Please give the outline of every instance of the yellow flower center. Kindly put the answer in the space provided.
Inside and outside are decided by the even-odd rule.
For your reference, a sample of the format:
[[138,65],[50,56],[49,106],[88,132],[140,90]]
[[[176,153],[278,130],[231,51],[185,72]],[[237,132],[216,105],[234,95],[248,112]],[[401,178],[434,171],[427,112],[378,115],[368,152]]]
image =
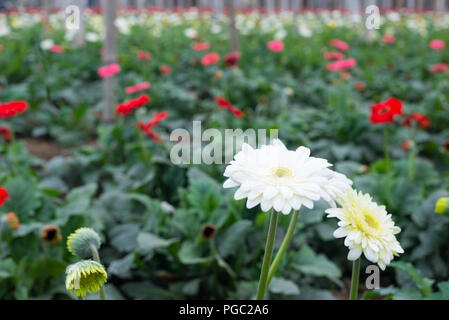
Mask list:
[[377,221],[370,216],[371,215],[365,214],[364,217],[365,222],[367,223],[369,227],[376,229],[377,229],[378,225]]
[[291,170],[287,168],[278,166],[270,168],[270,171],[272,175],[278,178],[289,178],[293,177],[293,174]]

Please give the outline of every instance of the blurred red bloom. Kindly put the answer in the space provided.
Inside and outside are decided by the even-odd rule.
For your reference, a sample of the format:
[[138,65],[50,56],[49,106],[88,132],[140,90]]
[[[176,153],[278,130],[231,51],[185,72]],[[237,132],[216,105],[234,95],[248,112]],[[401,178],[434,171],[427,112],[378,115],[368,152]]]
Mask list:
[[434,50],[443,50],[445,47],[445,42],[443,40],[439,40],[437,39],[429,42],[429,47]]
[[345,58],[344,54],[340,52],[328,52],[324,53],[324,58],[328,60],[341,60]]
[[3,51],[4,47],[4,46],[0,44],[0,52]]
[[216,97],[215,100],[216,103],[220,108],[229,110],[234,116],[238,118],[242,118],[244,114],[243,111],[233,106],[229,101],[222,97]]
[[280,52],[284,50],[284,43],[282,41],[278,40],[271,40],[273,41],[269,41],[267,45],[268,49],[274,52]]
[[140,97],[127,101],[118,105],[117,104],[116,110],[115,110],[117,114],[122,114],[120,115],[125,116],[130,113],[135,109],[141,107],[147,103],[151,101],[151,98],[144,94],[143,93]]
[[153,127],[159,124],[162,120],[166,119],[169,115],[167,111],[164,111],[160,113],[155,112],[153,115],[153,118],[146,123],[142,121],[139,122],[139,124],[140,130],[146,134],[156,142],[159,143],[163,140],[157,135],[157,133],[152,130]]
[[398,115],[402,115],[403,106],[401,101],[392,97],[387,100],[378,104],[371,106],[372,111],[371,113],[370,120],[373,124],[382,123],[390,123],[394,122],[394,116]]
[[128,94],[133,94],[133,93],[148,89],[149,87],[150,89],[150,83],[148,82],[141,82],[141,83],[131,86],[129,86],[125,88],[125,92]]
[[163,74],[170,74],[171,72],[171,67],[167,65],[162,65],[159,67],[159,71]]
[[232,52],[228,54],[224,57],[225,62],[228,67],[232,67],[238,65],[239,61],[241,57],[241,53],[236,51],[237,52]]
[[417,123],[421,128],[425,129],[429,128],[431,124],[430,119],[426,116],[420,113],[416,112],[415,112],[408,115],[403,119],[402,124],[403,125],[408,127],[412,127],[413,126],[413,122]]
[[0,136],[3,136],[3,139],[7,141],[11,139],[12,135],[12,132],[10,128],[6,126],[0,126]]
[[439,63],[441,64],[435,64],[431,66],[430,71],[434,73],[442,72],[446,72],[449,68],[448,64],[444,63]]
[[198,42],[194,44],[193,45],[193,49],[196,51],[202,51],[210,49],[211,46],[209,42]]
[[201,64],[204,66],[207,66],[214,65],[218,63],[220,59],[220,57],[218,53],[208,53],[210,54],[206,54],[201,60]]
[[353,58],[348,58],[350,59],[342,60],[338,60],[327,64],[327,70],[332,72],[335,71],[346,70],[356,66],[357,64],[356,60]]
[[64,48],[60,45],[53,45],[49,50],[54,53],[62,53],[64,52]]
[[152,58],[152,53],[147,51],[139,50],[138,49],[137,54],[138,59],[142,61],[149,60]]
[[118,63],[114,63],[112,64],[106,65],[99,68],[98,71],[98,75],[103,78],[108,77],[114,76],[114,75],[119,73],[121,70],[120,65],[116,64]]
[[15,116],[24,112],[28,107],[28,103],[25,101],[11,101],[13,102],[1,103],[0,104],[0,118],[6,118]]
[[408,151],[411,147],[412,145],[412,141],[408,139],[406,140],[404,140],[402,144],[401,148],[404,152]]
[[5,188],[1,186],[0,187],[0,208],[9,198],[9,194],[6,188]]
[[339,39],[332,39],[331,41],[330,39],[329,45],[330,45],[340,50],[345,52],[349,50],[349,44]]
[[395,43],[396,39],[393,35],[389,35],[387,34],[382,37],[382,42],[385,43],[391,44]]

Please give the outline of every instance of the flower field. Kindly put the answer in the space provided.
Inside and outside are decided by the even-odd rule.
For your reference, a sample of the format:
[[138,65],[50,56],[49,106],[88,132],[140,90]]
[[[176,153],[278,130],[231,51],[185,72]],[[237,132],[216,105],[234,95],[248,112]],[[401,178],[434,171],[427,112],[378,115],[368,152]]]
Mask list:
[[[84,45],[76,45],[76,33],[66,28],[63,14],[51,14],[46,31],[40,13],[1,14],[0,24],[0,299],[186,299],[439,299],[449,299],[449,22],[449,15],[383,13],[378,30],[366,30],[363,16],[349,16],[336,11],[266,14],[253,12],[237,13],[238,48],[232,48],[228,16],[193,10],[176,12],[123,10],[115,21],[117,30],[116,61],[104,64],[104,22],[102,13],[91,9],[83,15],[85,26]],[[185,163],[173,163],[173,149],[179,141],[171,135],[181,128],[192,134],[197,120],[203,130],[214,129],[220,134],[226,130],[277,129],[277,138],[260,147],[247,144],[222,153],[235,155],[232,162],[207,162],[204,156],[209,139],[202,142],[203,161]],[[114,101],[113,119],[104,119],[105,87]],[[369,288],[367,266],[378,267],[378,286]]]

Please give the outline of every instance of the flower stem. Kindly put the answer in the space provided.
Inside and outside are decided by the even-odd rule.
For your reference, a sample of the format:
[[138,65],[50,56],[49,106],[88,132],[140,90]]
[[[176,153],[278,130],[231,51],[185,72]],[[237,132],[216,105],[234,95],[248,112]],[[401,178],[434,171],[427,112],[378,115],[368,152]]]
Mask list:
[[386,172],[387,176],[386,187],[387,194],[390,194],[391,184],[391,162],[389,152],[389,130],[388,125],[384,125],[384,155],[386,163]]
[[278,213],[273,209],[270,215],[270,222],[267,239],[266,243],[264,257],[260,277],[258,289],[256,299],[259,300],[263,300],[267,286],[267,279],[273,250],[276,231],[278,219]]
[[295,210],[291,218],[289,226],[280,248],[277,253],[270,267],[268,277],[267,283],[267,287],[268,287],[284,254],[291,241],[294,232],[298,217],[299,213],[300,212]]
[[[90,243],[89,245],[92,253],[92,255],[95,261],[101,264],[101,263],[98,251],[94,245]],[[101,286],[100,289],[100,298],[101,300],[105,300],[105,295],[103,286]]]
[[360,256],[358,259],[353,262],[352,275],[351,284],[351,288],[350,293],[349,300],[355,300],[357,299],[358,287],[359,283],[360,265]]

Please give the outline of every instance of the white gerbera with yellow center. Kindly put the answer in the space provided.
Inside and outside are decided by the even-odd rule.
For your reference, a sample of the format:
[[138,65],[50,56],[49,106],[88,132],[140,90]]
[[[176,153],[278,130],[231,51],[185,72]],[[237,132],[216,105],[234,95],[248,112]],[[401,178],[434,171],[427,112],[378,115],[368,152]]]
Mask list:
[[299,210],[302,205],[308,208],[313,208],[313,202],[322,199],[328,201],[331,205],[335,205],[335,200],[353,183],[343,175],[328,169],[331,165],[325,159],[310,157],[310,148],[300,147],[294,151],[288,150],[280,140],[276,139],[269,145],[265,145],[258,149],[254,149],[246,143],[242,145],[242,150],[237,153],[224,172],[224,176],[228,178],[224,184],[224,188],[239,187],[234,196],[236,200],[247,198],[247,207],[252,208],[260,204],[262,211],[266,212],[272,208],[278,212],[289,214],[292,209]]
[[356,260],[360,257],[362,252],[368,260],[379,265],[382,270],[390,263],[394,256],[404,252],[402,247],[395,237],[401,230],[399,227],[395,226],[391,218],[391,214],[387,214],[385,206],[380,206],[373,202],[369,194],[364,194],[351,189],[348,189],[340,199],[341,208],[332,208],[325,210],[329,217],[335,217],[340,220],[338,223],[339,228],[335,230],[334,237],[339,238],[346,237],[344,243],[350,250],[348,254],[348,259],[352,261]]

